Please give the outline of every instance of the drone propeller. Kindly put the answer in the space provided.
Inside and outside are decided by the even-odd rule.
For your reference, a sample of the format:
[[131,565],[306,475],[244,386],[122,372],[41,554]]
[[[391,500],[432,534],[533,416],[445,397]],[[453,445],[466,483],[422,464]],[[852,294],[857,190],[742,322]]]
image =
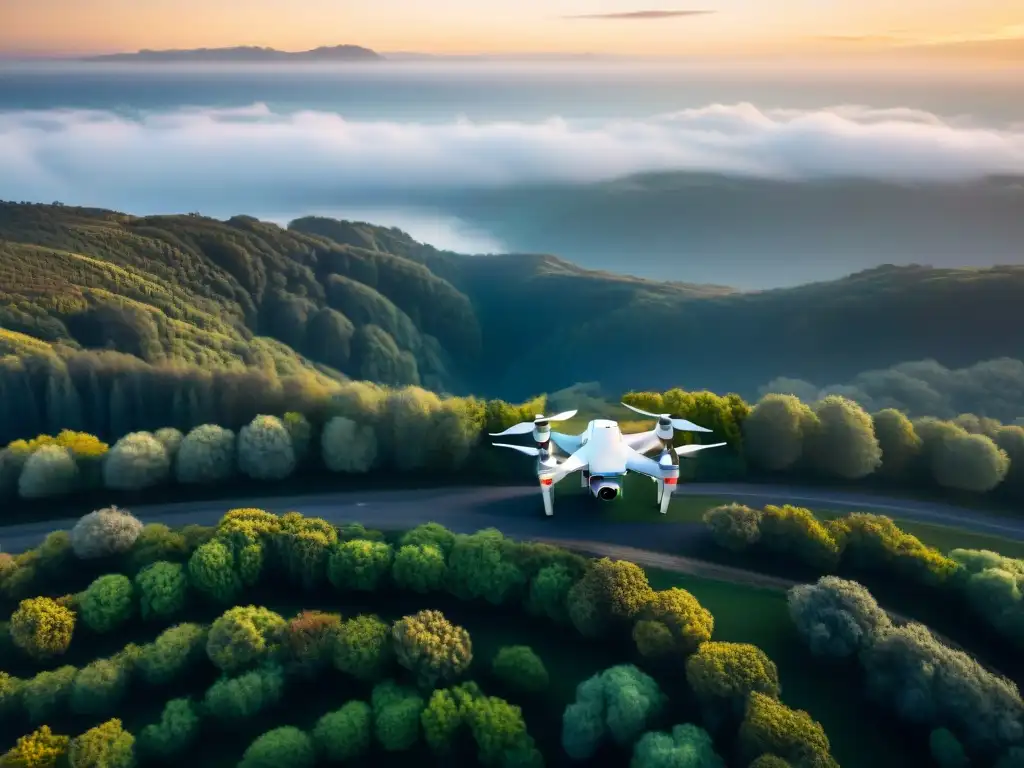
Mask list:
[[664,424],[671,424],[674,430],[678,431],[701,432],[712,432],[712,430],[697,425],[687,420],[679,418],[674,418],[669,414],[656,414],[645,411],[623,402],[622,405],[639,414],[653,418]]
[[537,415],[533,421],[522,422],[511,427],[499,433],[488,433],[492,436],[500,436],[526,434],[534,431],[536,427],[552,422],[564,421],[572,418],[577,412],[575,409],[550,416]]
[[528,446],[494,443],[493,446],[513,449],[527,455],[538,457],[541,453],[540,449],[532,446]]
[[721,442],[721,443],[702,445],[695,445],[695,444],[679,446],[673,449],[678,456],[685,456],[693,454],[706,449],[726,446],[727,442]]

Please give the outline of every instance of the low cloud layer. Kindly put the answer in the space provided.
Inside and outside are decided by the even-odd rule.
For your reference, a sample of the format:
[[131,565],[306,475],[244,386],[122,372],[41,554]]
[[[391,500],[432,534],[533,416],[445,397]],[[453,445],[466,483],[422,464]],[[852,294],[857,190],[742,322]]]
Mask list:
[[230,110],[188,109],[130,116],[91,111],[0,112],[0,199],[52,201],[143,211],[263,212],[320,208],[348,201],[428,200],[431,192],[536,183],[595,182],[649,171],[696,171],[790,179],[850,177],[902,180],[960,180],[995,174],[1024,174],[1024,129],[987,127],[908,109],[876,110],[846,106],[820,111],[762,110],[748,103],[691,109],[641,120],[512,122],[432,124],[348,121],[338,114],[307,111],[281,115],[262,105]]
[[562,17],[568,19],[591,20],[649,20],[708,15],[715,12],[710,10],[638,10],[640,11],[571,15]]

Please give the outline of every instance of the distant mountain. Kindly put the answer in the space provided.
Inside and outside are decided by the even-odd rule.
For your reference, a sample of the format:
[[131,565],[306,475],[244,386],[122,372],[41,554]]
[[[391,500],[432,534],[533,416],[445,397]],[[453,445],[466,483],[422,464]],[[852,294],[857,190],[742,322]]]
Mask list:
[[287,52],[265,47],[249,46],[214,48],[159,50],[144,49],[133,53],[120,53],[86,57],[83,61],[98,62],[206,63],[252,63],[366,61],[382,60],[383,56],[370,49],[353,45],[336,45],[298,52]]

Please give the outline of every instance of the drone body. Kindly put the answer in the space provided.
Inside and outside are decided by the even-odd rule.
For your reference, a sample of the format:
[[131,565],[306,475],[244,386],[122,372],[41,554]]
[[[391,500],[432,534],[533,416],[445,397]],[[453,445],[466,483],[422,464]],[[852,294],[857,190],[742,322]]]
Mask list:
[[[581,487],[588,487],[595,498],[605,501],[611,501],[621,496],[623,480],[629,471],[646,476],[657,484],[657,501],[661,513],[666,514],[672,493],[677,487],[679,472],[678,457],[691,456],[702,450],[727,444],[672,446],[674,431],[708,432],[712,431],[682,419],[671,418],[668,414],[651,414],[623,403],[626,407],[640,414],[658,419],[655,428],[647,432],[623,434],[615,421],[604,419],[591,420],[584,432],[574,435],[551,431],[549,423],[571,419],[577,411],[569,411],[550,417],[538,415],[533,422],[523,422],[491,436],[514,435],[532,433],[536,446],[529,446],[495,443],[496,447],[507,447],[538,458],[536,469],[541,489],[546,516],[553,516],[553,486],[566,476],[578,470],[581,474]],[[645,455],[659,448],[658,460]],[[566,454],[565,458],[558,457],[553,447]]]

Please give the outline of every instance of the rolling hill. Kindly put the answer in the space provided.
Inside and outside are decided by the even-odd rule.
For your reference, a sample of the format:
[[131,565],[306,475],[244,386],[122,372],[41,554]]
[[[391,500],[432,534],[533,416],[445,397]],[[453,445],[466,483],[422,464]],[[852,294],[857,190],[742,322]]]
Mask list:
[[760,384],[780,376],[819,381],[845,381],[863,371],[930,357],[952,368],[999,357],[1024,357],[1024,328],[1013,322],[1024,294],[1024,267],[961,270],[883,266],[839,280],[760,292],[740,292],[727,287],[658,282],[583,269],[548,255],[463,256],[422,245],[398,230],[318,218],[297,219],[287,229],[242,215],[223,222],[195,215],[135,217],[104,210],[8,203],[0,208],[0,351],[15,355],[124,353],[157,366],[266,370],[283,376],[307,370],[325,378],[364,378],[392,384],[417,383],[438,390],[520,399],[585,381],[597,381],[610,391],[678,386],[755,394]]

